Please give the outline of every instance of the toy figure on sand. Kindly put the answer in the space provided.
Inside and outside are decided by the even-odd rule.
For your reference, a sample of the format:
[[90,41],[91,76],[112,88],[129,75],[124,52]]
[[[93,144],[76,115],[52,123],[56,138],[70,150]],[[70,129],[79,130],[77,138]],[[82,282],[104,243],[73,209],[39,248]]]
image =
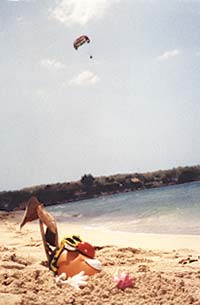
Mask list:
[[[38,201],[36,197],[31,197],[27,204],[23,219],[20,225],[20,229],[28,222],[39,219],[39,223],[42,240],[48,262],[49,269],[54,272],[57,285],[67,284],[77,289],[87,285],[88,276],[94,275],[102,270],[102,265],[100,261],[95,258],[95,249],[90,243],[83,241],[79,235],[75,235],[65,236],[59,243],[57,226],[54,217],[46,211],[43,205]],[[123,289],[134,286],[136,281],[127,274],[119,274],[118,269],[114,276],[113,280],[116,284],[118,288]]]
[[44,206],[38,201],[36,197],[32,197],[28,202],[24,216],[19,228],[22,228],[27,222],[39,219],[39,223],[41,235],[48,263],[50,270],[52,270],[56,276],[56,283],[59,285],[63,284],[67,284],[73,287],[78,288],[87,284],[88,275],[89,276],[101,271],[102,267],[100,261],[95,258],[95,250],[93,246],[87,242],[83,241],[79,236],[75,235],[69,236],[65,236],[59,244],[58,237],[58,232],[56,222],[53,216],[45,210]]

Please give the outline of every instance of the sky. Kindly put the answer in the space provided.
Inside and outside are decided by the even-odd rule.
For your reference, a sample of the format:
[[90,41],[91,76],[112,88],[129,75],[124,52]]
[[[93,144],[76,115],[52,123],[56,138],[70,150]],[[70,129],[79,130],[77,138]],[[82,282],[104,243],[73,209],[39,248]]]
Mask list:
[[[0,117],[0,191],[16,190],[35,185],[67,182],[80,180],[84,174],[91,174],[95,177],[138,172],[142,173],[162,169],[169,169],[180,166],[200,165],[200,0],[0,0]],[[79,35],[87,35],[91,40],[90,44],[84,44],[76,51],[72,44]]]

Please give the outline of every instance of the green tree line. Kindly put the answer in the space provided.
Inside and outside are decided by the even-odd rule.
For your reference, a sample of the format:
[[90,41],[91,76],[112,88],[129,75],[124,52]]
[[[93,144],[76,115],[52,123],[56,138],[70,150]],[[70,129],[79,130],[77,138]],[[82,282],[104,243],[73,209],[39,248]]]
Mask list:
[[200,181],[200,165],[189,167],[180,167],[167,170],[160,170],[152,172],[127,174],[118,174],[107,176],[95,177],[91,174],[84,174],[79,181],[51,184],[40,185],[13,191],[6,191],[0,192],[0,210],[10,211],[18,209],[24,209],[27,201],[31,196],[35,196],[43,203],[47,206],[95,197],[112,194],[146,189],[170,185],[186,183],[196,181]]

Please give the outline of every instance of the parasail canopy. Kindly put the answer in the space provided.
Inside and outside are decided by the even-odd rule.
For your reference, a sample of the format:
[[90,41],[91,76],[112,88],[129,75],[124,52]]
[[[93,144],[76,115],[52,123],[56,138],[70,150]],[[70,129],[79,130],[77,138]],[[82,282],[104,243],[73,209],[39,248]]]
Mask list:
[[90,43],[90,40],[88,36],[84,35],[83,35],[79,37],[74,41],[73,45],[76,50],[82,45],[86,43]]

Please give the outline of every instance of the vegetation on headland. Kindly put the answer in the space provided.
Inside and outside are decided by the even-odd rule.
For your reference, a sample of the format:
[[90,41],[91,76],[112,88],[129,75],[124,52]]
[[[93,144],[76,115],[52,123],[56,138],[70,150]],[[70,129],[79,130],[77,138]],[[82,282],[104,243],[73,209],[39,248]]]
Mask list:
[[152,188],[171,185],[179,184],[196,181],[200,181],[200,165],[189,167],[180,167],[167,170],[160,170],[152,172],[128,174],[118,174],[109,176],[93,177],[92,174],[84,174],[79,181],[42,185],[22,189],[22,190],[0,192],[0,210],[10,211],[24,209],[26,202],[31,196],[35,196],[43,203],[47,206],[52,205],[102,196],[119,193]]

